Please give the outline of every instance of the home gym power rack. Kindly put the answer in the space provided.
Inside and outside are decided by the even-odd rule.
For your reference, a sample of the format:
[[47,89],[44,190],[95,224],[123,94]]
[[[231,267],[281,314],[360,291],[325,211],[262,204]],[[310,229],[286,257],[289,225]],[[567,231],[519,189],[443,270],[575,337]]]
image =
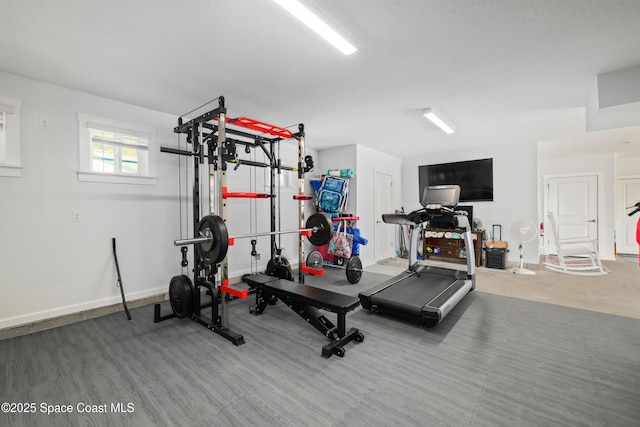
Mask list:
[[[161,304],[156,304],[154,308],[154,323],[173,318],[190,318],[238,345],[245,343],[243,336],[231,330],[229,322],[229,300],[233,298],[247,298],[248,290],[229,286],[227,255],[228,246],[234,245],[235,239],[270,235],[271,239],[271,263],[276,263],[276,255],[280,253],[276,245],[276,234],[299,233],[299,259],[304,260],[304,236],[314,245],[328,244],[333,232],[331,221],[322,214],[312,214],[305,223],[303,202],[313,198],[304,194],[304,174],[314,166],[312,156],[305,156],[304,143],[304,124],[299,124],[297,133],[246,117],[228,118],[224,97],[218,97],[218,107],[186,122],[180,117],[173,133],[187,134],[187,143],[191,144],[191,151],[161,146],[161,152],[193,157],[193,177],[192,212],[194,228],[194,238],[175,240],[174,245],[181,246],[182,267],[188,266],[186,245],[195,245],[194,256],[193,281],[186,275],[175,276],[170,281],[169,298],[173,313],[161,315]],[[269,198],[271,202],[270,232],[229,237],[225,221],[227,198]],[[297,171],[299,193],[292,197],[299,202],[299,230],[275,231],[276,223],[275,185],[276,177],[282,170]],[[226,177],[228,163],[235,164],[236,169],[242,165],[271,168],[269,193],[228,192]],[[294,138],[298,141],[298,168],[282,165],[280,159],[275,157],[275,144],[282,140]],[[201,217],[200,194],[200,168],[208,165],[208,190],[209,214]],[[243,145],[247,154],[253,149],[261,149],[269,160],[269,164],[237,158],[237,145]],[[299,282],[304,283],[304,272],[318,274],[317,270],[307,268],[302,262],[299,271]],[[205,288],[212,299],[210,303],[202,304],[201,297],[201,287]],[[227,123],[260,133],[256,134],[233,128],[228,128]],[[211,317],[205,316],[202,310],[211,306]],[[238,137],[232,139],[228,134]]]

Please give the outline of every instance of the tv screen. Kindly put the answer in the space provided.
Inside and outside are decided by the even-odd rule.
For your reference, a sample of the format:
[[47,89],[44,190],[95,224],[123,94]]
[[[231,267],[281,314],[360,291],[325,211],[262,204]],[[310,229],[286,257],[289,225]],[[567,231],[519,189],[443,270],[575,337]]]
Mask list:
[[493,177],[492,158],[477,160],[419,166],[419,196],[421,198],[425,187],[435,185],[447,185],[456,184],[461,187],[460,202],[493,201]]

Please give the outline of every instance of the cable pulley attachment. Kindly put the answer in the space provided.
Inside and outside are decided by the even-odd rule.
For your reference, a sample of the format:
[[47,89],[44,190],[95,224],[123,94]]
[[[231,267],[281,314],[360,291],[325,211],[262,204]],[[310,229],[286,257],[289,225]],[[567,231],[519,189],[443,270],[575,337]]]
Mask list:
[[182,256],[181,265],[183,267],[187,267],[188,265],[187,255],[188,249],[186,246],[182,246],[184,247],[181,247],[181,252]]

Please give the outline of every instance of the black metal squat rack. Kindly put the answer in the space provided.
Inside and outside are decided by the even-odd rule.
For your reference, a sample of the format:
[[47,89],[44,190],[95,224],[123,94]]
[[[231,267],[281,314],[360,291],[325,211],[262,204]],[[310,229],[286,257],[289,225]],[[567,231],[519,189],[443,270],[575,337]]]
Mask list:
[[[173,313],[161,316],[161,304],[155,304],[154,323],[175,317],[182,318],[188,317],[231,341],[237,346],[245,342],[243,336],[231,330],[229,322],[229,301],[233,298],[247,298],[248,289],[239,289],[229,285],[227,255],[227,249],[237,238],[270,235],[271,239],[270,263],[276,264],[280,259],[275,236],[289,232],[276,231],[276,177],[282,170],[297,171],[298,179],[298,193],[292,197],[299,202],[299,230],[289,231],[299,233],[299,282],[304,284],[304,237],[328,242],[332,232],[330,221],[325,225],[324,220],[314,215],[305,223],[303,202],[313,199],[304,193],[304,176],[313,166],[313,157],[305,155],[304,136],[304,124],[299,124],[297,133],[246,117],[228,118],[224,97],[218,97],[218,107],[186,122],[180,117],[173,133],[185,134],[192,151],[161,147],[161,152],[193,157],[193,192],[192,196],[193,238],[177,240],[173,244],[181,246],[183,267],[188,266],[186,245],[195,245],[196,249],[193,255],[193,281],[186,275],[172,277],[169,289],[169,298]],[[226,202],[227,198],[269,198],[271,211],[270,222],[271,232],[235,237],[228,237],[226,225]],[[270,169],[270,193],[228,192],[226,175],[228,164],[234,164],[235,169],[243,165]],[[283,166],[275,154],[275,146],[280,140],[296,138],[298,145],[298,167]],[[209,215],[202,216],[201,195],[200,168],[208,166]],[[240,159],[237,155],[237,146],[244,146],[246,152],[261,148],[270,163],[264,163]],[[201,287],[205,287],[213,300],[203,305],[201,298]],[[211,306],[211,317],[206,317],[202,310]],[[227,125],[243,128],[248,130],[236,129]]]

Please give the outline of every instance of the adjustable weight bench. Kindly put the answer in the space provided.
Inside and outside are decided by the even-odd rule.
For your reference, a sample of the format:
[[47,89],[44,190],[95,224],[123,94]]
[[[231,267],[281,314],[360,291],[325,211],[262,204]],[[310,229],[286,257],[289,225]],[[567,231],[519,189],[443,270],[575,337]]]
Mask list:
[[[354,340],[361,343],[364,339],[364,335],[355,327],[346,332],[346,314],[359,306],[360,302],[358,298],[341,294],[334,292],[262,274],[245,276],[243,279],[248,285],[256,290],[256,304],[249,309],[255,315],[262,314],[268,305],[274,303],[274,298],[280,299],[290,308],[332,341],[322,348],[322,356],[328,358],[335,354],[342,358],[345,354],[344,345]],[[337,314],[337,327],[320,312],[321,309]]]

